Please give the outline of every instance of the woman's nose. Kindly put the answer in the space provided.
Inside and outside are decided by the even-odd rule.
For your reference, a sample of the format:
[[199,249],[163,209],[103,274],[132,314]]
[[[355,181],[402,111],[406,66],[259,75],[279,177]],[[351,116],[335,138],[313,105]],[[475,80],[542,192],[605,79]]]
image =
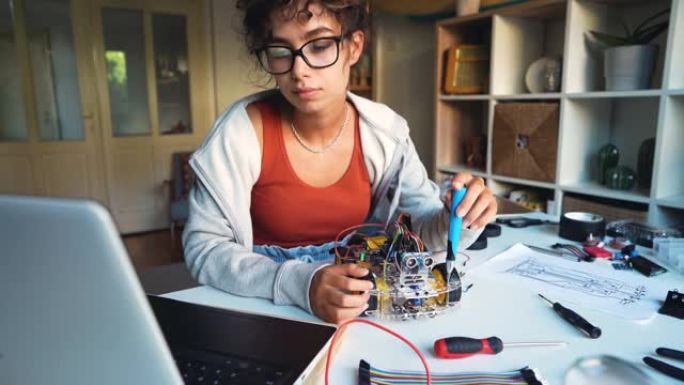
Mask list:
[[295,79],[299,78],[303,76],[307,76],[311,69],[305,61],[301,55],[296,55],[294,59],[293,66],[290,72],[292,78]]

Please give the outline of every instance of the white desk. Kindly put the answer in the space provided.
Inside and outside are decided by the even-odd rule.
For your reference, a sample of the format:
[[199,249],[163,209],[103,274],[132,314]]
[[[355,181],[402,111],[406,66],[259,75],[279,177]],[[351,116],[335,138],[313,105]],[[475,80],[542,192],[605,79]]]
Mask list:
[[[486,278],[466,273],[466,283],[474,283],[472,289],[465,294],[459,307],[433,319],[381,322],[411,340],[427,356],[431,371],[499,371],[516,369],[529,366],[537,369],[549,384],[562,385],[565,371],[577,358],[591,355],[610,354],[629,360],[639,366],[659,384],[681,384],[681,382],[660,374],[642,363],[642,357],[649,354],[653,355],[656,348],[662,346],[684,350],[684,321],[658,314],[650,321],[643,323],[626,321],[602,312],[573,305],[571,307],[603,331],[603,335],[598,339],[589,339],[564,321],[533,292],[499,284]],[[331,384],[356,384],[358,362],[362,358],[379,368],[422,370],[422,365],[413,352],[399,340],[367,325],[352,324],[345,334],[331,369]],[[457,335],[481,338],[498,335],[504,342],[527,341],[567,341],[570,345],[565,348],[510,348],[495,356],[477,356],[459,360],[442,360],[434,357],[432,351],[433,341],[438,338]],[[268,300],[238,297],[206,287],[199,287],[167,294],[169,298],[212,306],[307,320],[317,320],[313,316],[296,307],[274,305]],[[504,226],[502,237],[489,239],[489,247],[483,251],[467,252],[473,259],[469,266],[469,270],[518,242],[546,246],[562,240],[557,237],[557,226],[544,225],[521,229],[512,229]],[[684,276],[671,271],[663,275],[651,278],[666,283],[669,288],[684,291]],[[665,359],[663,360],[684,368],[684,363]],[[658,298],[665,299],[665,291]]]

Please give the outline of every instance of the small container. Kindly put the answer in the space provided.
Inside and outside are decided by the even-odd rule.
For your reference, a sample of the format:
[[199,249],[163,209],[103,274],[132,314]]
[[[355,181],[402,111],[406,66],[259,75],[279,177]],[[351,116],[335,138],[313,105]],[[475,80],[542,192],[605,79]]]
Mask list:
[[655,257],[677,271],[684,273],[684,238],[653,238],[654,249],[653,247]]

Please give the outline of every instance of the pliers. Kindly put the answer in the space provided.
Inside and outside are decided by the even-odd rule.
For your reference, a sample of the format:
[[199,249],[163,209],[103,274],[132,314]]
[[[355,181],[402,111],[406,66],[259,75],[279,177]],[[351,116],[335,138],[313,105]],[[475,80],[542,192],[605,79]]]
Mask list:
[[[643,357],[643,361],[652,368],[666,375],[684,382],[684,369],[671,365],[663,361],[647,356]],[[668,348],[659,347],[661,348],[656,349],[656,353],[661,356],[683,361],[684,361],[684,351],[680,351]]]

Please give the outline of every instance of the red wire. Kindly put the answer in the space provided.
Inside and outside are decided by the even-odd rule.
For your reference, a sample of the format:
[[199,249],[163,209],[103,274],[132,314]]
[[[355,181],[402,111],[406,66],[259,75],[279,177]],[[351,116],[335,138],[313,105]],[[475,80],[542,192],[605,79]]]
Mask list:
[[427,385],[431,385],[431,375],[430,370],[424,355],[420,352],[416,346],[407,339],[394,331],[386,327],[368,320],[362,319],[351,319],[340,324],[337,330],[334,334],[327,353],[325,369],[325,385],[329,385],[329,371],[333,349],[341,332],[350,324],[355,323],[362,323],[373,326],[386,332],[406,343],[418,356],[424,366],[426,374]]

